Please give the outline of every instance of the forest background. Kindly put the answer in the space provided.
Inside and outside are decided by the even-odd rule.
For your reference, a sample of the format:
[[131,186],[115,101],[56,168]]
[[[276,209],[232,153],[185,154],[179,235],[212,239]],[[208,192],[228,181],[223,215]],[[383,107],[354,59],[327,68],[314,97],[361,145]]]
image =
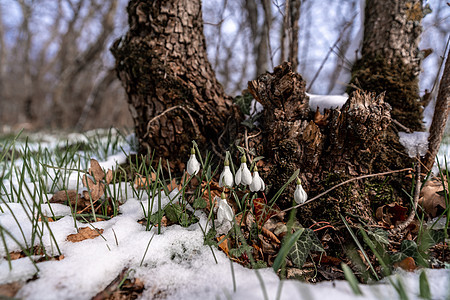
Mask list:
[[[101,127],[132,127],[132,121],[127,105],[125,93],[114,71],[114,60],[109,49],[116,38],[124,35],[128,28],[126,7],[128,1],[72,0],[0,0],[0,132],[7,132],[25,128],[29,130],[50,129],[69,129],[84,130]],[[283,38],[281,29],[284,16],[284,1],[245,1],[210,0],[203,2],[204,31],[209,59],[219,81],[230,96],[238,95],[247,87],[247,83],[266,71],[270,71],[283,60],[281,56],[292,41],[295,28],[287,31],[289,36]],[[301,1],[298,25],[298,64],[295,68],[306,80],[308,92],[319,94],[343,94],[350,77],[351,66],[358,57],[363,33],[362,25],[364,16],[361,12],[364,2],[359,0]],[[420,92],[422,96],[426,90],[437,93],[437,80],[446,42],[450,31],[450,9],[445,1],[434,0],[424,3],[432,10],[422,19],[423,29],[420,47],[426,57],[422,62],[422,71],[420,75]],[[425,120],[431,120],[433,104],[425,112]]]

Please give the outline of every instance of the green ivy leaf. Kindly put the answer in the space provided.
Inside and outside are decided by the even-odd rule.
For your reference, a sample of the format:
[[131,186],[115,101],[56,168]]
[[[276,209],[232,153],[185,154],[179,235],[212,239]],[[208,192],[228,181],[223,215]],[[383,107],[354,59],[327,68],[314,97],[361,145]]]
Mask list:
[[444,242],[445,236],[445,232],[442,230],[425,230],[420,237],[419,246],[419,251],[422,252],[426,251],[431,247],[441,242]]
[[374,231],[368,231],[369,235],[371,236],[377,241],[382,244],[389,245],[388,233],[382,229],[377,229]]
[[303,234],[301,234],[297,241],[289,251],[288,255],[292,261],[298,268],[302,267],[311,251],[319,251],[323,252],[324,250],[321,243],[315,234],[314,231],[308,228],[304,230]]
[[307,238],[301,238],[307,236],[306,234],[302,234],[302,235],[289,251],[288,256],[296,267],[301,268],[305,262],[310,252],[311,247],[311,243],[307,242],[310,240]]
[[396,252],[398,253],[394,253],[391,257],[391,260],[393,263],[401,261],[407,257],[404,253],[400,252]]
[[313,230],[308,228],[306,231],[310,240],[311,244],[311,251],[314,251],[325,252],[325,250],[323,248],[322,244]]
[[301,228],[287,238],[284,239],[282,245],[274,262],[272,267],[276,273],[280,269],[284,263],[285,259],[292,248],[302,234],[303,234],[304,230],[305,229]]
[[403,240],[401,244],[401,252],[407,256],[408,257],[412,257],[416,256],[418,247],[417,246],[417,245],[414,241],[410,240]]

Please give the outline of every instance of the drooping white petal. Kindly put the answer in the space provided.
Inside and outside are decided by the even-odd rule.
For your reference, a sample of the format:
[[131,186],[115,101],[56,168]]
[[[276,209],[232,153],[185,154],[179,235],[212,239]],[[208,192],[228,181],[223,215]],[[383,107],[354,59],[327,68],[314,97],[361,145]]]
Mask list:
[[217,219],[219,224],[221,224],[225,222],[233,222],[234,220],[234,213],[232,209],[225,199],[218,198],[218,202]]
[[308,198],[307,194],[304,190],[301,184],[297,184],[294,194],[294,199],[296,203],[300,204],[304,203],[307,199]]
[[250,170],[248,168],[246,163],[241,163],[240,169],[242,170],[242,174],[241,183],[245,185],[250,185],[252,182],[252,178]]
[[254,171],[253,176],[252,182],[249,187],[252,192],[262,191],[265,189],[265,185],[262,179],[259,175],[258,171]]
[[233,176],[229,166],[225,165],[224,168],[224,169],[221,174],[219,180],[219,187],[232,187],[233,185]]
[[194,175],[198,172],[200,168],[200,164],[197,160],[195,154],[191,154],[187,164],[187,171],[189,175]]
[[236,173],[235,176],[235,181],[236,185],[239,185],[241,182],[242,173],[242,169],[240,168],[239,168]]

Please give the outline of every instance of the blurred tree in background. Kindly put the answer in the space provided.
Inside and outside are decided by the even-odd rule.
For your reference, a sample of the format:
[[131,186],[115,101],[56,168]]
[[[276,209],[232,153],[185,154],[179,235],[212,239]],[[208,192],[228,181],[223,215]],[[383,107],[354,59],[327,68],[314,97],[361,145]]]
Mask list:
[[[13,125],[17,129],[22,127],[37,128],[47,127],[77,129],[126,125],[131,126],[132,120],[127,108],[125,92],[112,72],[114,61],[108,50],[114,39],[124,34],[127,30],[126,0],[109,1],[91,0],[0,0],[0,130],[4,129],[3,125]],[[296,0],[212,0],[203,2],[204,30],[208,57],[219,81],[230,96],[240,94],[249,80],[287,59],[294,63],[294,69],[303,75],[307,83],[307,90],[318,94],[343,93],[350,79],[352,64],[361,57],[364,18],[361,12],[364,1],[357,0],[304,1]],[[424,94],[426,89],[433,92],[447,37],[450,30],[448,21],[450,13],[445,1],[433,0],[428,2],[432,10],[423,20],[424,30],[420,47],[427,54],[432,53],[422,62],[420,95]]]

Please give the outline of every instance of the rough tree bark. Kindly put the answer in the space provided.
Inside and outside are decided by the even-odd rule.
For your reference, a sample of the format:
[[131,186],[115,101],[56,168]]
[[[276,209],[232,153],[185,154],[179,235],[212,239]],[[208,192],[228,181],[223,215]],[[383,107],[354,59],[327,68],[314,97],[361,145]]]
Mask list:
[[281,28],[281,39],[280,44],[281,48],[280,57],[280,64],[287,60],[292,63],[293,70],[297,70],[299,62],[298,57],[298,48],[299,24],[301,1],[299,0],[286,0],[285,3],[285,12]]
[[116,41],[111,49],[116,59],[116,71],[125,88],[136,131],[142,151],[156,151],[156,157],[168,158],[176,166],[183,167],[182,162],[186,161],[192,140],[196,140],[199,145],[216,145],[221,140],[220,136],[229,122],[230,116],[239,118],[230,98],[226,96],[222,87],[218,82],[207,58],[202,19],[201,1],[183,0],[157,1],[131,0],[128,6],[129,22],[130,28],[126,36]]
[[367,2],[365,9],[364,34],[362,53],[362,58],[353,65],[350,91],[356,87],[377,93],[386,92],[385,99],[392,107],[392,117],[407,127],[413,130],[422,130],[422,109],[419,100],[418,77],[420,70],[421,55],[418,47],[420,35],[422,31],[421,21],[423,17],[422,0],[372,0]]
[[[322,191],[325,184],[331,180],[329,176],[335,176],[337,180],[344,178],[402,168],[406,162],[408,167],[412,160],[401,154],[402,161],[390,156],[392,144],[396,144],[395,152],[404,153],[403,147],[399,143],[398,138],[393,141],[387,133],[391,120],[390,107],[384,100],[384,94],[378,95],[356,91],[341,109],[328,110],[323,114],[310,112],[309,99],[305,93],[305,83],[301,76],[292,70],[290,63],[284,63],[274,69],[273,73],[262,74],[257,80],[249,81],[249,90],[255,98],[264,107],[263,128],[264,141],[257,153],[266,157],[268,173],[266,177],[267,183],[272,186],[269,196],[278,190],[296,170],[300,168],[300,174],[304,187],[312,196]],[[323,216],[329,207],[331,215],[329,220],[337,217],[336,206],[373,221],[373,214],[367,197],[362,197],[356,192],[342,203],[334,202],[319,205],[318,209]],[[282,209],[292,206],[292,197],[295,186],[291,185],[277,203]]]
[[438,152],[445,129],[447,120],[449,115],[450,97],[450,50],[448,50],[447,57],[444,69],[441,80],[437,98],[436,99],[436,104],[433,118],[432,123],[430,128],[429,145],[428,150],[424,159],[424,164],[428,171],[432,169],[436,156]]

